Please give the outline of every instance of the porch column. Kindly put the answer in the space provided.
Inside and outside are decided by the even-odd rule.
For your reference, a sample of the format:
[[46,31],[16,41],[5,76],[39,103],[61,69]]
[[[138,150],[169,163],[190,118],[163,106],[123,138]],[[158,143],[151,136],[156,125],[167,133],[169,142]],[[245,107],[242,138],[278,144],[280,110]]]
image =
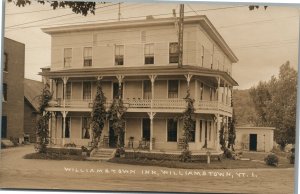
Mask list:
[[148,112],[148,113],[150,120],[150,152],[153,148],[153,141],[152,143],[153,135],[153,120],[156,113],[154,112]]
[[185,74],[187,75],[184,75],[187,80],[187,86],[188,88],[187,89],[189,90],[189,87],[191,79],[193,76],[194,75],[189,74]]
[[68,112],[67,111],[63,111],[62,113],[63,117],[63,128],[62,143],[63,147],[65,143],[65,137],[66,123],[66,117]]
[[217,127],[216,131],[217,130],[216,134],[217,134],[216,150],[219,151],[220,151],[219,138],[220,122],[220,112],[219,114],[220,109],[219,111],[220,96],[221,92],[220,94],[220,77],[218,77],[218,97],[217,101],[218,99],[217,110],[216,119],[217,123]]
[[157,76],[158,75],[149,75],[149,76],[151,83],[151,113],[153,108],[154,93],[154,86],[155,80]]
[[63,89],[62,87],[63,91],[63,106],[65,109],[66,101],[66,87],[68,79],[68,77],[63,77]]

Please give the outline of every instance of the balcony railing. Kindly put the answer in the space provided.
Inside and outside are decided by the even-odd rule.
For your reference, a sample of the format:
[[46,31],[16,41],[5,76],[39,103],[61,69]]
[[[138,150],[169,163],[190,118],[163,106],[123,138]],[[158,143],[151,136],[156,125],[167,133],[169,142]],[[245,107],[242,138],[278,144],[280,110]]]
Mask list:
[[[170,110],[173,109],[179,110],[179,109],[183,111],[186,107],[186,103],[184,99],[144,99],[136,98],[138,99],[132,98],[133,99],[126,98],[128,99],[123,99],[124,104],[128,109],[133,108],[138,108],[142,109],[143,108],[148,109],[152,107],[152,109],[161,109],[166,110],[166,109]],[[195,101],[194,106],[197,112],[198,111],[218,111],[218,109],[225,112],[232,113],[232,106],[231,108],[229,103],[226,104],[221,102],[215,101],[205,101],[197,100],[199,101]],[[87,100],[73,99],[71,100],[66,100],[65,103],[65,107],[68,108],[92,108],[93,104],[93,100]],[[49,104],[50,107],[63,107],[64,103],[62,99],[58,99],[56,100],[52,100]],[[105,106],[108,107],[112,104],[112,100],[108,100]]]

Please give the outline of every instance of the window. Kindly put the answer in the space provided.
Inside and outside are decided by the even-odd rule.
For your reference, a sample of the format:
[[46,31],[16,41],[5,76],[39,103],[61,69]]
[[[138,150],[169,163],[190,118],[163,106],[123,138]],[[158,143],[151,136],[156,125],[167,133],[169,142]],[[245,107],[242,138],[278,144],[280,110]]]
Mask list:
[[207,133],[208,127],[208,123],[209,122],[205,121],[205,144],[207,141]]
[[154,64],[154,44],[145,44],[144,50],[145,58],[145,64]]
[[7,116],[2,116],[1,125],[2,126],[1,129],[1,137],[3,138],[7,138]]
[[152,90],[151,85],[151,81],[149,80],[144,80],[143,83],[143,99],[151,99],[152,97],[152,95],[151,88]]
[[65,48],[64,51],[64,67],[71,67],[72,57],[72,48]]
[[200,100],[203,100],[203,93],[204,89],[204,85],[201,81],[200,86]]
[[3,71],[6,71],[7,73],[8,69],[8,57],[7,53],[4,53],[3,58],[4,63],[3,64]]
[[200,142],[202,142],[202,130],[203,132],[202,127],[203,129],[202,124],[202,120],[200,120]]
[[191,136],[190,141],[191,142],[195,142],[195,131],[196,123],[194,120],[193,124],[193,128],[190,133]]
[[178,63],[179,59],[179,51],[178,42],[172,42],[174,43],[170,43],[169,46],[169,63]]
[[66,85],[66,99],[69,100],[71,99],[71,85],[72,87],[71,82],[68,82]]
[[88,117],[82,117],[82,139],[90,139],[90,118]]
[[83,100],[91,100],[91,82],[83,82]]
[[168,119],[167,122],[167,141],[170,142],[177,142],[177,121],[173,119]]
[[214,50],[215,48],[213,44],[213,48],[211,56],[211,69],[213,69],[214,57]]
[[178,80],[169,80],[168,83],[168,98],[178,98],[178,84],[179,86]]
[[213,88],[210,88],[210,101],[214,100],[213,99]]
[[204,46],[202,46],[202,50],[201,59],[201,64],[203,68],[204,62]]
[[148,118],[143,118],[142,123],[143,128],[141,129],[143,130],[142,133],[142,138],[146,140],[146,141],[150,141],[150,119]]
[[92,47],[85,47],[84,50],[84,54],[83,52],[84,58],[84,67],[92,66]]
[[211,141],[211,136],[212,126],[212,122],[210,120],[209,125],[209,141]]
[[7,101],[7,84],[5,83],[3,83],[3,101]]
[[124,65],[124,45],[115,45],[115,65]]
[[[70,138],[70,132],[71,118],[70,117],[66,117],[65,124],[65,129],[64,138]],[[63,119],[62,120],[63,122]]]

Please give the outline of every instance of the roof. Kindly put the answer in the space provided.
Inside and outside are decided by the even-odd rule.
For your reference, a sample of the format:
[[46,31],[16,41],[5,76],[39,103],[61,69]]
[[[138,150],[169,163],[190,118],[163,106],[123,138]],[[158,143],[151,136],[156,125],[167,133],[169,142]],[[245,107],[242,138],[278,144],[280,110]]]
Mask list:
[[[60,26],[54,27],[42,28],[42,31],[50,35],[59,33],[74,32],[90,31],[101,30],[114,29],[129,28],[140,27],[153,26],[174,25],[174,17],[170,17],[168,18],[164,18],[137,20],[124,21],[112,22],[98,23],[88,24],[76,25]],[[218,45],[234,64],[238,61],[238,59],[222,37],[213,25],[205,15],[198,15],[196,16],[188,16],[184,17],[184,24],[200,24],[206,31],[209,35]]]
[[38,97],[41,93],[43,88],[43,83],[39,81],[27,79],[24,79],[24,96],[36,111],[38,111],[39,106],[39,102]]
[[168,66],[146,66],[142,68],[140,66],[134,67],[122,67],[92,68],[88,68],[68,69],[54,70],[50,71],[49,69],[38,74],[44,76],[52,78],[60,78],[64,76],[71,77],[84,77],[88,76],[97,78],[96,77],[100,75],[103,76],[114,76],[118,74],[126,76],[147,75],[147,76],[152,74],[159,75],[175,75],[190,74],[194,75],[213,76],[220,76],[227,80],[231,84],[234,86],[238,86],[238,83],[227,73],[222,71],[209,69],[201,67],[196,66],[184,65],[181,69],[176,65],[172,65]]

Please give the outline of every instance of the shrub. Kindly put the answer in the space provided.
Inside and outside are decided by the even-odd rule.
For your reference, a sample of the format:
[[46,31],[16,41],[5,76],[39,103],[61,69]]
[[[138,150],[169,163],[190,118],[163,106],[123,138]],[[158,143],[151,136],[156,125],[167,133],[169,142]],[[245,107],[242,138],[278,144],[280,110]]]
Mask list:
[[226,148],[225,149],[223,155],[224,157],[230,159],[234,159],[235,153],[232,151]]
[[277,166],[279,161],[279,158],[274,154],[270,154],[266,156],[264,160],[265,161],[267,165],[272,166]]
[[181,162],[182,161],[184,162],[191,161],[191,151],[187,150],[183,150],[179,158]]
[[125,150],[122,146],[122,148],[117,148],[115,155],[115,157],[120,157],[124,155],[125,155]]
[[291,151],[291,153],[288,157],[288,158],[290,162],[290,164],[294,164],[295,160],[295,148],[292,148]]
[[63,145],[65,146],[63,147],[76,147],[76,144],[74,143],[68,143]]

